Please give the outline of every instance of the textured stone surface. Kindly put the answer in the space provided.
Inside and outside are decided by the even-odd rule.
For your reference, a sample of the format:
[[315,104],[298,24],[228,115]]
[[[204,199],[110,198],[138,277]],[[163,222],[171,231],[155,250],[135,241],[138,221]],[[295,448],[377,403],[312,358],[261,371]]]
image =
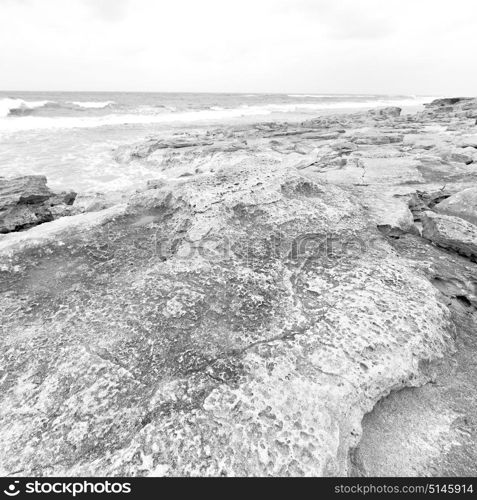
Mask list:
[[399,117],[401,113],[402,109],[398,107],[392,106],[388,107],[374,109],[369,111],[370,114],[377,117],[389,118],[390,117]]
[[380,145],[387,144],[398,143],[403,141],[403,136],[398,134],[392,134],[378,133],[374,131],[367,132],[362,132],[357,134],[350,138],[352,142],[356,144],[363,145]]
[[94,212],[102,210],[108,207],[108,202],[105,195],[101,193],[83,193],[76,197],[72,207],[72,210],[75,214],[87,212]]
[[347,474],[349,449],[359,442],[361,417],[393,389],[423,384],[428,378],[426,364],[452,350],[450,315],[430,283],[409,269],[370,222],[357,200],[337,187],[317,183],[272,161],[223,168],[215,175],[139,193],[129,202],[128,214],[81,233],[57,233],[54,240],[39,246],[22,244],[15,252],[0,249],[2,270],[2,386],[0,442],[3,474],[21,470],[22,474],[315,475]]
[[477,134],[473,135],[466,135],[460,138],[459,139],[457,143],[461,148],[467,148],[471,147],[472,148],[477,149]]
[[477,366],[476,353],[477,347],[477,302],[475,280],[477,273],[477,265],[468,259],[433,246],[420,237],[405,235],[398,239],[393,239],[392,243],[397,252],[422,271],[441,294],[450,309],[456,330],[456,355],[447,358],[434,367],[432,382],[421,387],[394,392],[379,402],[363,420],[363,436],[358,447],[352,454],[352,475],[365,476],[396,476],[397,472],[404,476],[477,476],[477,468]]
[[[476,280],[473,227],[467,220],[435,213],[443,199],[477,184],[477,168],[465,162],[474,156],[475,100],[454,100],[432,104],[416,115],[374,112],[320,117],[301,124],[270,123],[168,133],[114,151],[118,161],[157,168],[157,179],[123,205],[42,224],[29,230],[0,236],[0,371],[0,472],[21,474],[166,475],[341,475],[350,474],[435,475],[473,474],[475,470],[475,333]],[[418,237],[422,217],[426,238]]]
[[465,220],[458,217],[443,215],[428,211],[422,214],[423,233],[423,237],[445,248],[451,249],[474,260],[477,260],[477,226]]
[[451,196],[449,192],[442,188],[440,190],[428,193],[428,192],[418,190],[414,193],[413,193],[409,199],[408,205],[413,217],[414,221],[420,222],[422,213],[430,209],[434,209],[438,204],[446,199]]
[[40,203],[47,200],[52,194],[46,185],[47,180],[45,176],[35,176],[25,176],[12,179],[0,179],[0,209],[4,209],[19,204],[33,204]]
[[477,224],[477,188],[473,187],[459,192],[442,201],[435,206],[435,210],[440,213],[450,215],[457,216],[474,224]]
[[213,143],[209,141],[202,141],[189,138],[184,140],[179,138],[171,138],[167,140],[152,137],[148,140],[132,146],[128,146],[120,148],[116,151],[115,156],[118,162],[123,163],[148,157],[156,151],[166,149],[180,149],[201,146],[212,145]]
[[27,250],[49,245],[61,238],[67,239],[76,237],[81,234],[89,231],[93,228],[104,224],[118,217],[123,215],[126,209],[126,205],[115,205],[115,206],[99,212],[87,213],[69,217],[63,217],[57,220],[34,227],[26,231],[11,233],[2,236],[0,240],[0,247],[1,259],[5,269],[10,269],[9,259],[14,257],[18,253],[23,252]]
[[20,228],[31,226],[52,219],[48,210],[42,204],[53,194],[46,185],[46,177],[42,176],[25,176],[12,179],[4,179],[0,178],[0,233],[5,233],[16,230]]
[[461,98],[451,98],[437,99],[426,105],[426,110],[422,113],[426,117],[450,120],[457,118],[468,118],[475,119],[477,116],[477,98],[469,98],[463,97]]
[[69,214],[69,206],[73,203],[76,193],[68,193],[54,194],[47,186],[47,180],[45,176],[37,175],[32,175],[8,179],[0,178],[0,233],[7,233],[28,228]]

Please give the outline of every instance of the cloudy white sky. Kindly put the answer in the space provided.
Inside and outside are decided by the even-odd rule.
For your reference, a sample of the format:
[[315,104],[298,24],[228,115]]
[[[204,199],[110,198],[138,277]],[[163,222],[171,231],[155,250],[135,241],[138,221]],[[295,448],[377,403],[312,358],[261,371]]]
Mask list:
[[471,0],[101,0],[0,0],[0,90],[116,90],[161,91],[390,93],[477,95],[477,0]]

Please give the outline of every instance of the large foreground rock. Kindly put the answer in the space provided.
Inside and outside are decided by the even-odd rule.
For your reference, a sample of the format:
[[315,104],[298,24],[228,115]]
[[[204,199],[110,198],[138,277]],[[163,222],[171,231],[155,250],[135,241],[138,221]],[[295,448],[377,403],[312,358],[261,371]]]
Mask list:
[[367,216],[359,201],[340,187],[316,182],[273,161],[257,160],[222,169],[216,174],[144,191],[131,199],[127,214],[119,214],[104,225],[73,233],[55,233],[55,237],[30,246],[24,241],[0,249],[2,334],[0,338],[0,473],[30,475],[345,475],[349,467],[348,451],[359,442],[362,416],[393,389],[424,384],[429,379],[428,366],[452,349],[450,316],[436,289],[397,255]]

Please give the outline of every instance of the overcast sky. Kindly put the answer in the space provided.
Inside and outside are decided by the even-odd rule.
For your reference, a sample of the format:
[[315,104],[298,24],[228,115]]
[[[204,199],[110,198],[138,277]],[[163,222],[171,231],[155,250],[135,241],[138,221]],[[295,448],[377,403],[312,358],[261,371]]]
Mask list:
[[120,90],[155,91],[389,93],[477,95],[477,0],[170,0],[0,0],[0,90]]

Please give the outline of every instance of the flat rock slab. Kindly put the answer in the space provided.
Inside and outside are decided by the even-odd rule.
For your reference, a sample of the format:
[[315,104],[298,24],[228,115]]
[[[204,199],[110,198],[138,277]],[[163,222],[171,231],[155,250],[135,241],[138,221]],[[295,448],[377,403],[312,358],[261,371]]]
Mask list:
[[364,157],[359,160],[360,165],[364,170],[362,179],[364,183],[377,184],[410,184],[423,182],[423,178],[418,170],[419,162],[412,157],[408,158],[404,157],[396,158],[368,158]]
[[422,236],[442,247],[453,250],[473,260],[477,260],[477,226],[461,218],[457,217],[439,214],[429,211],[422,213],[421,219],[423,227]]
[[131,161],[146,158],[158,150],[165,149],[180,149],[200,146],[213,145],[213,142],[205,140],[198,140],[192,136],[187,136],[183,138],[170,138],[166,140],[159,138],[152,138],[134,145],[128,145],[119,147],[115,152],[115,159],[120,163],[127,163]]
[[386,134],[375,131],[369,131],[356,134],[349,137],[349,140],[354,143],[360,145],[381,145],[397,143],[402,143],[404,135],[400,134]]
[[66,240],[87,232],[96,227],[104,224],[124,214],[127,205],[116,205],[112,207],[98,212],[80,214],[66,218],[66,217],[39,225],[26,231],[10,233],[0,237],[0,267],[3,264],[4,269],[10,268],[8,263],[17,254],[36,248],[46,246],[55,242],[60,245]]
[[398,190],[394,193],[390,190],[383,189],[378,186],[364,186],[355,188],[361,195],[361,200],[366,200],[365,204],[370,216],[370,220],[373,220],[381,231],[387,232],[395,230],[406,232],[415,232],[413,215],[409,207],[408,198],[406,194],[406,189],[401,195]]
[[431,150],[438,147],[442,147],[446,146],[450,143],[451,139],[449,136],[443,133],[420,133],[418,134],[413,134],[405,135],[403,141],[403,145],[411,147],[417,150]]
[[477,135],[467,135],[459,138],[457,142],[457,145],[462,148],[473,147],[471,148],[477,149]]
[[324,180],[333,184],[342,185],[384,185],[417,184],[423,182],[422,176],[418,168],[420,164],[415,158],[400,156],[382,157],[366,156],[367,152],[364,154],[352,154],[344,165],[337,165],[324,168],[318,169],[316,175]]

